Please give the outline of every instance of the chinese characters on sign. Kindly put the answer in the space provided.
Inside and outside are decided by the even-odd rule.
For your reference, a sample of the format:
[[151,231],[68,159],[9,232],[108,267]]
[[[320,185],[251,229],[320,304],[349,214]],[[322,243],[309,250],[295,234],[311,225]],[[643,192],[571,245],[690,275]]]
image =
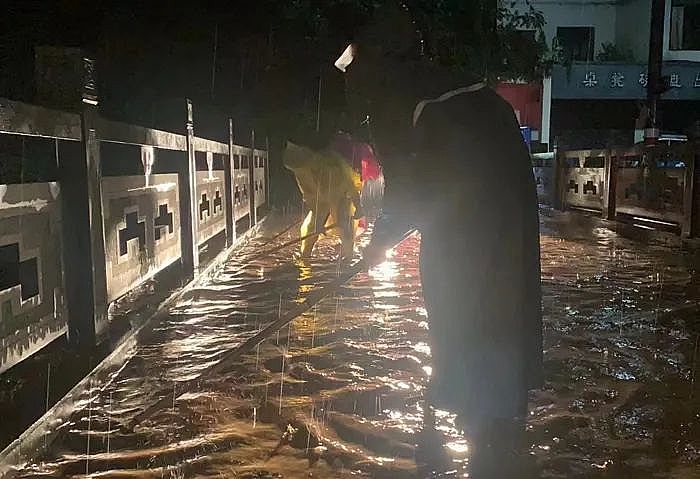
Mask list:
[[642,87],[646,88],[648,83],[648,74],[645,72],[643,72],[639,74],[639,78],[638,82]]
[[[624,73],[618,72],[611,72],[609,84],[611,88],[623,88],[625,85],[625,77]],[[597,71],[587,71],[583,80],[582,83],[586,88],[593,88],[598,86]],[[670,76],[670,82],[669,84],[671,88],[681,88],[683,87],[680,74],[676,73],[672,73]],[[640,72],[638,79],[638,84],[643,87],[646,88],[648,84],[648,73],[644,72]],[[700,88],[700,73],[697,73],[693,83],[693,88]]]
[[584,86],[589,88],[594,87],[596,86],[598,82],[596,77],[596,73],[591,71],[592,72],[587,72],[584,80],[583,81]]
[[[552,99],[644,99],[651,81],[646,64],[602,63],[575,63],[567,67],[556,64],[552,71]],[[683,62],[664,62],[662,66],[662,75],[668,89],[663,93],[663,98],[671,100],[700,100],[700,67],[699,63]]]
[[610,84],[612,88],[620,88],[624,87],[624,75],[621,73],[617,72],[613,72],[610,77]]
[[680,75],[677,73],[673,73],[670,77],[670,87],[675,88],[679,88],[682,86],[680,82]]

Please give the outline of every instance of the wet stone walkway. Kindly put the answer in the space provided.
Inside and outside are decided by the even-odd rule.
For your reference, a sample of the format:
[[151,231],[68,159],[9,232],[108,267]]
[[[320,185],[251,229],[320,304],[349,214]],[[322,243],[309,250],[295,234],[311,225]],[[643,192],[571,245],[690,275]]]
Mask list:
[[[331,240],[322,240],[314,260],[307,264],[295,260],[293,247],[250,263],[247,257],[294,237],[294,231],[265,246],[272,229],[231,257],[205,284],[190,290],[126,353],[124,362],[97,376],[69,415],[54,419],[60,433],[41,455],[30,459],[12,473],[12,477],[164,478],[372,477],[397,478],[430,477],[430,473],[415,466],[416,432],[422,430],[422,396],[430,371],[430,351],[418,270],[419,236],[412,236],[395,249],[385,263],[355,279],[245,355],[183,395],[177,386],[196,377],[227,350],[237,346],[339,272]],[[529,456],[543,478],[697,478],[700,467],[700,387],[696,384],[699,333],[697,312],[667,313],[699,295],[693,259],[674,243],[642,238],[628,239],[614,231],[617,226],[574,215],[542,211],[542,238],[546,387],[531,396],[528,430]],[[454,429],[451,415],[441,414],[438,421],[450,462],[437,477],[463,477],[467,446]],[[138,417],[140,413],[163,396],[172,397],[167,406]]]

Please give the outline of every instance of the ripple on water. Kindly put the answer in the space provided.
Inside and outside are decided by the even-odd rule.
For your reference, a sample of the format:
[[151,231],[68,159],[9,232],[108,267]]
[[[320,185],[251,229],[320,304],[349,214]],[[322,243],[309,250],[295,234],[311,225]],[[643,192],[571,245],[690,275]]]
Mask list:
[[[65,421],[65,431],[47,452],[17,471],[17,477],[78,477],[88,472],[95,477],[309,477],[424,477],[425,471],[415,466],[416,444],[424,444],[422,396],[431,372],[426,313],[420,294],[418,259],[419,236],[412,236],[387,257],[387,261],[353,281],[212,378],[203,381],[198,390],[182,395],[177,383],[196,377],[227,349],[242,343],[305,295],[336,276],[338,265],[318,258],[307,263],[292,259],[291,248],[246,265],[246,258],[260,251],[261,242],[252,241],[204,285],[186,294],[106,384],[96,385]],[[600,226],[567,225],[554,213],[543,223],[542,258],[546,388],[532,393],[528,429],[529,450],[545,477],[692,477],[700,459],[699,390],[692,391],[696,371],[693,357],[698,331],[687,328],[687,320],[654,314],[684,302],[694,281],[690,259],[671,247],[640,245]],[[448,462],[443,471],[446,478],[463,473],[469,446],[456,430],[452,414],[437,410],[437,433],[443,436]],[[173,401],[127,428],[138,414],[160,397],[173,397]],[[331,240],[323,239],[316,258],[329,257],[334,253]],[[289,241],[287,234],[276,241]]]

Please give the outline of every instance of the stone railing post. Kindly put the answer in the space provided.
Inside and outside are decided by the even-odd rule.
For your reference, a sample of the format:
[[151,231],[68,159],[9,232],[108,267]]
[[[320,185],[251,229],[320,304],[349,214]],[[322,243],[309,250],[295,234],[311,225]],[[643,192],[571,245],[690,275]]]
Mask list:
[[64,275],[68,313],[68,337],[70,342],[81,349],[90,349],[97,343],[97,334],[107,325],[107,297],[105,263],[104,229],[102,211],[100,149],[96,131],[98,118],[94,71],[94,61],[83,59],[84,73],[81,120],[81,146],[79,155],[59,158],[59,176],[62,193],[62,222]]
[[186,173],[179,179],[185,185],[181,190],[180,207],[181,229],[182,233],[181,240],[182,262],[185,277],[193,277],[197,272],[199,265],[199,254],[197,238],[198,216],[197,212],[196,183],[196,170],[194,140],[193,108],[191,100],[186,99],[186,165],[182,172]]
[[269,137],[266,136],[265,140],[265,144],[266,154],[264,166],[265,166],[265,186],[266,202],[267,212],[271,211],[271,207],[270,178],[270,154]]
[[696,235],[698,224],[693,224],[694,212],[696,205],[694,200],[696,184],[696,146],[692,142],[684,146],[682,158],[685,164],[684,183],[683,210],[683,216],[681,226],[681,238],[689,238]]
[[563,187],[564,181],[565,167],[564,162],[560,155],[560,152],[555,147],[554,153],[552,199],[552,205],[555,209],[562,210],[565,208],[564,201],[564,192]]
[[257,222],[257,212],[256,201],[255,180],[256,182],[255,173],[255,132],[253,128],[251,131],[251,142],[249,162],[249,209],[250,227],[252,228]]
[[617,175],[617,164],[616,151],[607,148],[605,156],[604,173],[604,188],[603,195],[602,216],[604,219],[613,220],[616,218],[616,197]]
[[234,162],[234,132],[233,121],[230,117],[228,120],[228,157],[224,163],[224,184],[225,192],[226,228],[226,242],[227,246],[231,246],[235,240],[236,236],[235,227],[235,218],[233,196],[234,192],[233,190],[235,169]]

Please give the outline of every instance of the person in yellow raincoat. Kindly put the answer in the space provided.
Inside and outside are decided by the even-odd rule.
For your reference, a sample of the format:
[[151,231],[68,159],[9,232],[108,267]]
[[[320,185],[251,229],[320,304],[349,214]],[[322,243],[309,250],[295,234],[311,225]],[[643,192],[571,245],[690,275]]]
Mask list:
[[[362,182],[359,174],[355,172],[342,155],[330,149],[317,151],[288,141],[283,156],[283,165],[293,173],[305,204],[309,211],[301,226],[301,236],[306,237],[327,227],[326,232],[340,237],[342,245],[341,253],[343,258],[352,257],[358,223],[357,219],[361,216],[360,197]],[[301,256],[306,258],[310,255],[319,236],[311,236],[301,241]]]

